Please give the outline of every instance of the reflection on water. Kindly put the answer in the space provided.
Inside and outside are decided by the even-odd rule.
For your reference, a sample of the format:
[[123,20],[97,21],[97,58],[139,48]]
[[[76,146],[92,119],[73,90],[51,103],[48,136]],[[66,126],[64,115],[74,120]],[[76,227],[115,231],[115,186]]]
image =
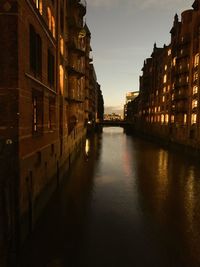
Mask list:
[[191,160],[142,140],[128,136],[124,133],[122,128],[104,128],[102,135],[87,139],[83,153],[72,168],[59,192],[56,193],[39,223],[31,239],[26,245],[23,252],[23,261],[20,267],[60,266],[65,267],[85,266],[90,267],[141,267],[145,266],[166,267],[200,267],[200,166]]

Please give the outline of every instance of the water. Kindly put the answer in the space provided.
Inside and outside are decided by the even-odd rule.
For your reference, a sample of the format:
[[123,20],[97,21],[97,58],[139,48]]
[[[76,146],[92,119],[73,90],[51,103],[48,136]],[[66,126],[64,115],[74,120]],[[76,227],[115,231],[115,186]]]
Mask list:
[[87,140],[85,149],[58,192],[54,195],[47,209],[41,218],[31,238],[25,245],[22,255],[23,260],[19,267],[30,267],[126,267],[200,267],[200,167],[198,163],[179,154],[165,150],[154,144],[126,135],[121,128],[104,128],[103,134]]

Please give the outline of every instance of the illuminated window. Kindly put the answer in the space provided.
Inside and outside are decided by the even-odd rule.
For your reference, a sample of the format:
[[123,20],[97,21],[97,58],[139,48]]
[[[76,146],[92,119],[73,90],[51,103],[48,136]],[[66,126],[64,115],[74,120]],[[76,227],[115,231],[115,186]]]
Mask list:
[[48,27],[50,31],[51,29],[51,16],[52,18],[51,11],[51,10],[48,6],[47,8],[47,12],[48,22]]
[[182,65],[179,66],[180,70],[182,70]]
[[166,91],[166,87],[163,88],[163,93],[167,92]]
[[193,113],[192,112],[191,120],[191,124],[196,124],[197,122],[197,114]]
[[49,30],[52,32],[53,36],[54,38],[55,36],[55,20],[53,16],[50,8],[48,7],[47,6],[47,11],[48,25]]
[[198,104],[198,101],[196,99],[192,101],[192,108],[196,108]]
[[174,57],[173,60],[173,66],[176,66],[176,57]]
[[175,119],[174,115],[171,115],[171,123],[174,123]]
[[182,56],[183,53],[183,49],[182,48],[180,52]]
[[193,94],[197,94],[198,92],[198,86],[194,86],[193,89]]
[[196,81],[198,78],[198,72],[195,72],[193,76],[193,80]]
[[165,102],[165,96],[162,97],[162,102]]
[[168,52],[168,56],[172,55],[171,54],[171,49],[169,49]]
[[60,90],[61,94],[63,94],[64,84],[64,72],[63,67],[61,64],[59,68],[60,70]]
[[165,74],[163,78],[163,83],[166,83],[167,81],[167,75]]
[[184,125],[186,125],[187,121],[187,114],[184,114]]
[[53,16],[52,17],[52,32],[54,38],[55,36],[55,20]]
[[158,108],[158,112],[160,112],[160,105]]
[[165,118],[164,114],[163,113],[161,116],[161,122],[163,125]]
[[158,96],[158,90],[156,90],[156,96]]
[[155,114],[157,110],[156,106],[154,110],[155,112]]
[[194,67],[198,66],[199,64],[199,53],[195,55],[194,60]]
[[170,86],[169,84],[167,88],[168,90],[169,92],[170,90]]
[[172,94],[172,102],[174,99],[174,94]]
[[167,66],[166,64],[164,68],[165,70],[166,71],[168,67]]
[[167,113],[165,116],[165,123],[168,123],[169,121],[169,115]]
[[188,84],[189,80],[189,76],[186,77],[186,81]]
[[42,16],[42,0],[36,0],[34,1],[36,6]]
[[64,41],[62,37],[60,37],[60,51],[63,56],[64,53]]

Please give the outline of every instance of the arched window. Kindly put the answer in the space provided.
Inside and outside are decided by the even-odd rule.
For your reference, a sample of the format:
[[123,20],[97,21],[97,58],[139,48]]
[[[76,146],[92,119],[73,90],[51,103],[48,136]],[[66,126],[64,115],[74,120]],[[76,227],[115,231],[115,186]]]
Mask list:
[[61,64],[59,68],[60,70],[60,90],[61,94],[63,94],[64,84],[64,72],[63,67]]
[[47,13],[48,23],[48,27],[51,32],[52,27],[51,18],[52,17],[51,12],[51,10],[48,6],[47,9]]
[[55,20],[53,16],[51,18],[51,30],[54,37],[55,37]]

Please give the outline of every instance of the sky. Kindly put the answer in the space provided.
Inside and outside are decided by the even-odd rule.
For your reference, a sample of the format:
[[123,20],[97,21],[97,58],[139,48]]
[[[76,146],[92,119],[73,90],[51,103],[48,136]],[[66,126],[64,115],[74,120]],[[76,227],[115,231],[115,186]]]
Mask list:
[[142,73],[141,71],[144,60],[150,56],[152,52],[155,41],[159,48],[170,43],[170,33],[173,23],[174,15],[177,13],[180,19],[181,14],[184,10],[191,9],[194,0],[87,0],[87,9],[86,22],[91,32],[91,40],[93,63],[96,71],[97,79],[100,84],[104,99],[105,113],[118,112],[122,112],[125,99],[126,93],[132,91],[139,91],[139,77]]

